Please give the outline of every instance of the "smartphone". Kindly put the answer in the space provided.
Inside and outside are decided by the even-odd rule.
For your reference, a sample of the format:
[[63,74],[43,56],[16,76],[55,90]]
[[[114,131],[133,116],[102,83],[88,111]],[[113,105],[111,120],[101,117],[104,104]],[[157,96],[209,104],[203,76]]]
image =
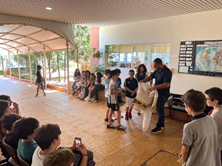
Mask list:
[[75,141],[74,139],[75,143],[75,145],[83,146],[82,145],[82,143],[81,138],[75,137]]

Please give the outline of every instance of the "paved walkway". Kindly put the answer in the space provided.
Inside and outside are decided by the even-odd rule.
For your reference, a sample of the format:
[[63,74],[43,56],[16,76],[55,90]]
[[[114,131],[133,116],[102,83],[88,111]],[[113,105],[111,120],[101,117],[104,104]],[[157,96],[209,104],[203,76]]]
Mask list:
[[[106,107],[104,102],[94,103],[90,103],[76,99],[76,96],[69,96],[65,93],[50,89],[46,90],[47,97],[43,97],[41,91],[38,98],[34,97],[36,93],[36,86],[22,83],[4,77],[0,77],[0,94],[5,94],[10,95],[12,100],[18,103],[22,116],[29,117],[36,117],[42,124],[51,123],[59,124],[62,131],[62,138],[61,145],[71,146],[75,137],[80,137],[89,150],[93,151],[95,160],[98,166],[139,166],[142,164],[150,166],[160,166],[162,165],[167,166],[180,165],[177,161],[177,157],[174,155],[180,152],[182,133],[182,128],[185,123],[176,120],[166,119],[166,128],[162,133],[156,134],[150,134],[149,132],[143,133],[142,130],[142,116],[137,116],[136,112],[133,112],[133,118],[128,121],[122,120],[122,124],[127,127],[127,131],[119,131],[111,129],[106,129],[106,125],[103,120],[105,115]],[[153,128],[157,119],[157,115],[153,115],[149,131]],[[125,106],[121,106],[122,112],[125,112]],[[160,151],[161,149],[167,151],[165,152]]]

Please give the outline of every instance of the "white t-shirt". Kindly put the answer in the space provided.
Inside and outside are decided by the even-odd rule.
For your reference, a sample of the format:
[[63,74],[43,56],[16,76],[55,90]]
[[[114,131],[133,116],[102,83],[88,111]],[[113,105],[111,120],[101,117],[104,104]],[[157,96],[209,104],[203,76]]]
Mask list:
[[115,82],[112,78],[109,85],[109,100],[108,100],[110,104],[117,104],[117,94],[112,95],[110,94],[110,90],[113,90],[115,93],[117,90],[117,82]]
[[43,162],[45,157],[45,155],[41,155],[40,152],[41,152],[41,148],[39,147],[37,147],[34,153],[32,158],[32,162],[31,166],[43,166]]
[[220,149],[222,150],[222,110],[214,110],[212,114],[211,115],[211,116],[215,121],[216,122],[219,136]]
[[101,84],[104,85],[105,85],[105,78],[103,76],[101,79]]

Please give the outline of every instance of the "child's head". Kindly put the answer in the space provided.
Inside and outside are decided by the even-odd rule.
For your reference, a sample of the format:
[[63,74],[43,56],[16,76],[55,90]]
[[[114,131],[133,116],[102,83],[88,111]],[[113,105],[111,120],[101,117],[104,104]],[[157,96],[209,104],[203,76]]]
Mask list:
[[116,73],[117,71],[117,76],[119,77],[121,73],[121,70],[119,69],[115,69]]
[[9,106],[11,106],[12,102],[11,98],[9,97],[11,96],[5,95],[0,95],[0,100],[4,100],[8,102]]
[[110,78],[111,78],[115,81],[117,81],[118,77],[116,70],[112,70],[110,73]]
[[184,102],[185,106],[185,108],[188,114],[191,115],[192,115],[192,112],[199,113],[203,112],[205,110],[206,104],[206,98],[202,92],[191,89],[192,90],[188,90],[182,97],[182,101]]
[[106,69],[104,73],[105,73],[106,78],[109,79],[110,78],[110,74],[111,70],[110,69]]
[[69,149],[59,149],[61,150],[57,150],[47,155],[46,156],[43,163],[43,166],[72,166],[74,165],[74,161],[75,157],[73,152]]
[[218,105],[222,105],[222,89],[216,87],[212,87],[214,88],[211,88],[205,91],[205,95],[207,100],[207,102],[206,102],[208,106],[214,107]]
[[82,71],[82,76],[85,76],[85,72],[87,71]]
[[97,72],[96,74],[96,78],[98,83],[101,83],[101,78],[104,76],[100,73],[102,72]]
[[90,71],[88,70],[87,69],[85,73],[87,77],[90,77]]
[[74,77],[81,76],[80,71],[78,68],[76,70],[75,68]]
[[0,101],[0,117],[1,117],[5,114],[9,112],[9,105],[7,101]]
[[49,149],[50,147],[56,149],[60,144],[60,139],[61,131],[58,125],[56,124],[48,124],[40,127],[36,132],[34,140],[36,141],[39,147],[43,150]]
[[138,74],[141,73],[145,74],[147,71],[147,69],[145,65],[144,64],[140,64],[138,68],[137,67],[137,72]]
[[96,79],[96,75],[93,73],[90,74],[90,79],[96,80],[94,79]]
[[132,70],[129,70],[129,74],[130,78],[133,78],[134,76],[134,70],[130,69]]
[[41,65],[37,65],[37,70],[41,70],[42,66],[41,68]]
[[39,127],[39,121],[37,119],[29,117],[30,118],[23,118],[19,120],[18,120],[14,123],[12,129],[14,134],[15,133],[19,138],[24,139],[31,139],[29,140],[33,139],[34,135],[36,131]]
[[6,114],[2,116],[0,120],[1,121],[1,125],[5,130],[10,131],[12,130],[12,127],[14,123],[18,120],[22,118],[20,115],[14,114]]

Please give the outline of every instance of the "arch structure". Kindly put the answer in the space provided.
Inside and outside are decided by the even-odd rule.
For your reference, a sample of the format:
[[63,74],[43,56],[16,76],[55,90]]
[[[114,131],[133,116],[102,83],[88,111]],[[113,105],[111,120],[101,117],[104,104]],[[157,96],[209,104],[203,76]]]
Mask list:
[[[60,50],[67,50],[74,47],[74,33],[73,24],[43,20],[36,19],[23,17],[0,14],[0,55],[8,55],[28,54],[32,53],[45,52],[43,53],[50,52]],[[69,65],[67,65],[67,74],[69,75]],[[44,56],[44,64],[46,64],[46,60]],[[67,57],[67,64],[69,60]],[[69,90],[69,84],[68,86],[68,92]],[[31,77],[30,80],[31,83]],[[10,74],[11,76],[11,71]]]

